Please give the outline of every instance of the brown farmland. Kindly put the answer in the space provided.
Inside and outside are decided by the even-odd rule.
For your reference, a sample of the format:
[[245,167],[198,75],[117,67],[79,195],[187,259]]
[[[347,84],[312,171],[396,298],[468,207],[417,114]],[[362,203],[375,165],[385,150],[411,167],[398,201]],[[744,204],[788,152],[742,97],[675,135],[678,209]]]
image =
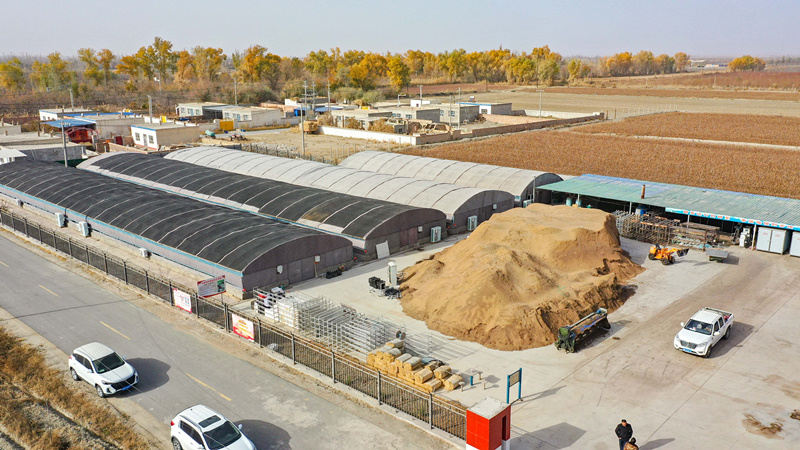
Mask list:
[[[680,88],[653,88],[615,87],[611,86],[607,88],[597,87],[562,87],[546,88],[544,93],[598,95],[637,96],[648,97],[681,98],[739,99],[752,100],[787,101],[795,102],[800,101],[800,93],[793,91],[732,90],[723,90]],[[533,88],[519,90],[534,92]]]
[[778,116],[727,114],[697,114],[676,112],[663,114],[633,117],[621,121],[600,123],[574,128],[575,131],[590,133],[608,133],[627,136],[652,136],[755,143],[778,145],[800,146],[800,118],[793,118]]
[[496,138],[405,150],[409,154],[506,166],[570,175],[595,174],[750,193],[800,199],[800,151],[688,142],[659,141],[650,139],[570,132],[546,131],[501,136]]
[[781,71],[777,70],[763,71],[743,71],[739,72],[717,71],[663,75],[613,78],[596,79],[602,86],[632,87],[637,86],[658,87],[677,87],[695,89],[761,89],[774,91],[781,90],[789,90],[796,91],[800,86],[800,74],[795,67],[790,70]]

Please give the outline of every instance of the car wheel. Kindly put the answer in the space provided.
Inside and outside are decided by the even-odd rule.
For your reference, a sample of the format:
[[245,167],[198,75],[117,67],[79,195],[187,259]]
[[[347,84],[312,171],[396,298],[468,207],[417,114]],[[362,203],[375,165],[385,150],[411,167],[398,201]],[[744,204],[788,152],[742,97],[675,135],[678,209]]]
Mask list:
[[74,381],[79,381],[80,379],[80,378],[77,373],[73,368],[70,368],[70,372],[71,376]]
[[705,354],[702,356],[705,358],[709,358],[711,356],[712,350],[713,347],[710,346],[707,350]]
[[180,443],[177,438],[173,437],[172,440],[172,445],[174,450],[182,450],[182,447]]
[[97,394],[102,398],[105,397],[105,394],[100,385],[97,385],[95,386]]
[[730,334],[732,326],[729,326],[726,331],[726,332],[723,337],[725,340],[729,339]]

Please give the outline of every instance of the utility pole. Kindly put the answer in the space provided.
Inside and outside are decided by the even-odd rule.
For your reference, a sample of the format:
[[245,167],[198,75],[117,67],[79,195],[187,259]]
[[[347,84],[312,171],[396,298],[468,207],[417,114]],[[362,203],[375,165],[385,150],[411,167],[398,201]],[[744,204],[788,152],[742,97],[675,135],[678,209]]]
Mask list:
[[72,111],[74,112],[74,104],[73,91],[71,87],[69,88],[70,98],[70,102]]
[[306,112],[305,109],[305,103],[307,96],[307,82],[303,80],[304,93],[303,98],[301,101],[301,115],[300,113],[301,119],[300,125],[301,133],[301,138],[302,154],[305,155],[305,141],[304,136],[305,138],[304,123],[304,117]]
[[234,84],[234,88],[235,106],[239,107],[238,106],[238,101],[237,82],[236,73],[234,72],[233,76]]
[[459,86],[458,91],[458,120],[457,129],[461,130],[460,129],[461,117],[460,118],[461,104],[461,89]]
[[316,85],[315,81],[313,82],[312,83],[312,114],[315,119],[316,117],[316,94],[317,96],[316,89]]
[[327,109],[327,113],[332,117],[331,101],[330,92],[330,81],[328,81],[327,84],[327,92],[328,100]]
[[153,123],[152,106],[152,97],[149,95],[147,95],[148,99],[148,107],[149,111],[150,123]]
[[448,125],[451,130],[452,130],[452,118],[453,116],[452,112],[453,104],[453,97],[451,94],[449,97],[448,119]]
[[542,98],[543,90],[541,90],[537,91],[540,93],[539,110],[539,118],[543,117],[542,116]]
[[422,98],[423,100],[422,93],[422,85],[419,85],[420,95],[420,108],[422,105]]
[[66,142],[65,133],[65,125],[63,119],[61,121],[62,139],[62,143],[64,158],[64,163],[65,167],[68,167],[67,158]]

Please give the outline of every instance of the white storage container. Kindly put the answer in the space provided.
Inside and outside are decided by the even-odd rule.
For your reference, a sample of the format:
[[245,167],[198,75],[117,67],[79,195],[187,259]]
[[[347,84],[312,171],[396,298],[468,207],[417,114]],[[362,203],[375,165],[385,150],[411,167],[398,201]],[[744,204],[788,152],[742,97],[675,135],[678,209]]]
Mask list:
[[800,231],[796,231],[792,233],[790,251],[790,255],[800,257]]
[[772,229],[765,227],[760,227],[758,230],[756,240],[756,249],[762,251],[770,251],[770,244]]
[[786,253],[789,248],[790,241],[789,240],[791,236],[791,231],[786,230],[782,229],[772,229],[772,234],[770,242],[770,247],[769,251],[773,253],[782,254]]

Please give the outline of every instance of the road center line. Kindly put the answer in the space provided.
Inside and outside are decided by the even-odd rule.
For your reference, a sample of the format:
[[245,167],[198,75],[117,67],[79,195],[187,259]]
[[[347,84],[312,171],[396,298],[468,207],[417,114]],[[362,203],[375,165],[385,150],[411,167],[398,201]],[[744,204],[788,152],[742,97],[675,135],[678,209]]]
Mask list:
[[128,340],[130,340],[132,339],[128,337],[115,329],[109,325],[102,321],[100,321],[101,324],[118,334]]
[[226,400],[230,402],[231,398],[219,392],[215,389],[214,388],[195,377],[188,373],[185,373],[187,377],[188,377],[202,386],[211,390],[219,395]]
[[59,295],[47,288],[42,285],[39,285],[39,287],[40,287],[51,294],[57,297],[59,297]]

